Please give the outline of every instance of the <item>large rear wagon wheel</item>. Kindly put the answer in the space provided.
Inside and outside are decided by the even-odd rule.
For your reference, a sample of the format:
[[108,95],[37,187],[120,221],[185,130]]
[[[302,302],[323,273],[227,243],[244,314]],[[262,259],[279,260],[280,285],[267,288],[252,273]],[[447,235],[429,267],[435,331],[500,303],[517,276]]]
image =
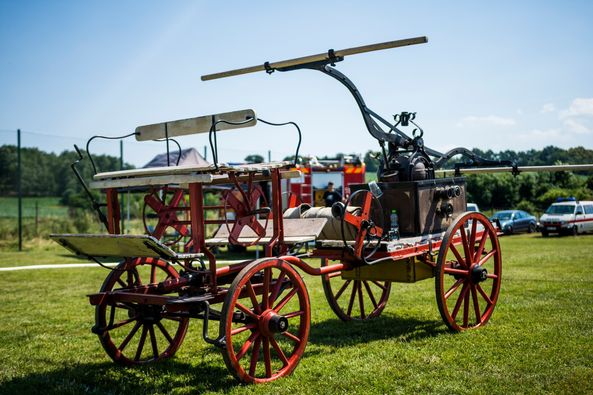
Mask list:
[[230,372],[241,382],[250,383],[268,382],[290,374],[297,366],[304,352],[308,338],[310,326],[310,306],[308,294],[302,278],[291,265],[281,259],[271,258],[253,262],[244,268],[237,276],[230,287],[223,306],[219,333],[224,333],[225,339],[224,360]]
[[[189,319],[172,316],[165,313],[162,306],[120,302],[113,304],[102,303],[96,306],[96,324],[93,330],[98,336],[105,351],[115,362],[127,365],[144,364],[159,361],[173,356],[182,343],[188,327]],[[118,289],[124,291],[128,288],[151,284],[157,284],[167,279],[178,278],[179,274],[170,264],[162,260],[154,258],[135,258],[126,260],[119,265],[110,273],[101,287],[100,292],[109,292]]]
[[496,305],[500,290],[502,265],[501,252],[496,231],[488,219],[481,213],[469,212],[461,215],[452,223],[446,232],[440,248],[437,262],[435,282],[437,305],[444,322],[452,331],[460,331],[480,327],[486,324],[490,318]]
[[[335,272],[322,276],[322,283],[326,299],[330,307],[337,316],[343,321],[364,321],[379,317],[386,306],[389,296],[391,288],[391,282],[387,281],[357,280],[346,280],[341,277],[341,272]],[[328,266],[327,259],[322,259],[321,266]]]

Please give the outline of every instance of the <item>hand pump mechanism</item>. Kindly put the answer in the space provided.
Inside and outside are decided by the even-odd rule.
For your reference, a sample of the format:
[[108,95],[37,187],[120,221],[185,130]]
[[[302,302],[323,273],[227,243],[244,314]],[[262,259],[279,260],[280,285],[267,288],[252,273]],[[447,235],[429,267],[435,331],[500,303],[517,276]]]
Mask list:
[[[455,168],[458,174],[461,168],[472,167],[482,167],[506,165],[516,167],[514,163],[507,161],[491,161],[479,157],[469,150],[461,147],[452,150],[444,154],[424,146],[423,131],[414,121],[417,113],[403,112],[394,116],[395,125],[389,122],[367,107],[362,95],[352,81],[346,76],[335,68],[336,63],[344,60],[345,56],[361,53],[425,43],[429,40],[426,36],[412,38],[357,47],[336,51],[331,49],[324,53],[272,63],[266,62],[262,65],[205,75],[200,78],[204,81],[260,71],[266,71],[269,75],[275,71],[282,72],[303,69],[317,70],[335,79],[344,85],[354,98],[360,110],[366,127],[370,134],[378,141],[382,152],[381,165],[378,171],[378,178],[382,181],[411,181],[435,178],[435,170],[441,167],[451,158],[456,155],[461,154],[470,158],[470,162],[458,163]],[[398,127],[408,127],[411,123],[414,127],[411,138]],[[387,132],[382,128],[380,124],[386,126]]]

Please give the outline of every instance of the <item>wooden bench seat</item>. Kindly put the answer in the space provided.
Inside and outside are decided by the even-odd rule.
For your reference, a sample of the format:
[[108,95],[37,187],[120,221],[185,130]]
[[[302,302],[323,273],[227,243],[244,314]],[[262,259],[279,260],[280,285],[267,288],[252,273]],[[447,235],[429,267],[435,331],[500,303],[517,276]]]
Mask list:
[[[183,170],[176,166],[172,173],[160,170],[164,168],[158,168],[153,173],[147,172],[136,174],[126,175],[126,172],[132,171],[112,172],[109,177],[104,175],[108,173],[100,173],[95,176],[96,180],[89,183],[89,187],[93,189],[122,188],[148,186],[177,185],[184,187],[191,183],[197,183],[213,185],[227,184],[231,183],[228,173],[203,172],[192,170],[188,167]],[[270,176],[263,173],[261,170],[240,170],[240,172],[256,172],[253,179],[255,181],[263,181],[270,180]],[[286,179],[297,178],[301,177],[301,172],[296,170],[281,171],[281,178]],[[240,181],[248,181],[248,175],[244,174],[238,174],[236,178]],[[148,169],[137,169],[140,170],[150,170]],[[173,167],[167,167],[166,169],[170,169]]]
[[[321,232],[327,220],[324,218],[312,218],[310,219],[284,219],[284,239],[285,243],[291,245],[315,241]],[[229,232],[226,225],[221,225],[213,237],[205,241],[207,245],[228,245]],[[258,238],[251,228],[244,227],[238,239],[242,243],[249,244],[254,243]],[[264,245],[270,242],[273,232],[273,224],[271,219],[266,226],[266,236],[262,237],[257,243],[259,245]],[[262,227],[266,221],[259,220]],[[232,230],[232,224],[229,225]]]

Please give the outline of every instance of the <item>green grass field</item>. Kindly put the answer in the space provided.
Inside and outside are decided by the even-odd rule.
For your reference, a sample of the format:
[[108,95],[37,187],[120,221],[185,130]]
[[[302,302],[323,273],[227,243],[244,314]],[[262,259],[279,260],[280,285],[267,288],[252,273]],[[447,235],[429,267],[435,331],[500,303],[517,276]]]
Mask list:
[[[543,238],[538,235],[501,237],[503,252],[503,280],[499,302],[490,323],[482,329],[460,334],[449,333],[441,321],[434,298],[434,281],[430,279],[419,283],[394,285],[388,306],[381,317],[369,323],[343,323],[334,317],[324,298],[320,279],[306,276],[312,309],[312,328],[305,355],[293,375],[270,384],[254,386],[239,385],[227,371],[220,352],[201,340],[201,322],[193,321],[180,351],[169,361],[146,367],[124,368],[112,364],[90,330],[94,320],[94,312],[84,295],[97,291],[107,272],[101,268],[2,272],[0,283],[0,393],[5,394],[111,394],[271,393],[275,394],[378,393],[506,394],[511,393],[593,393],[593,282],[591,254],[593,235]],[[27,253],[33,264],[64,261],[57,249],[49,247],[45,252]]]
[[[35,217],[36,211],[36,202],[38,209],[38,214],[40,217],[59,216],[64,216],[67,212],[67,207],[59,204],[60,197],[24,197],[22,205],[23,213],[23,217],[31,218]],[[13,197],[0,197],[0,218],[18,218],[18,199]]]

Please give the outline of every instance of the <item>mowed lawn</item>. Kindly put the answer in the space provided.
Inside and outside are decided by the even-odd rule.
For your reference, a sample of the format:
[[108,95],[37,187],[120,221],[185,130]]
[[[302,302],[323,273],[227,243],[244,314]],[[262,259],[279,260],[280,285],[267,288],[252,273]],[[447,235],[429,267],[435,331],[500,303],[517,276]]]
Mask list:
[[[593,393],[593,235],[543,238],[536,234],[501,238],[504,259],[502,290],[496,310],[489,324],[481,329],[459,334],[449,333],[440,318],[434,298],[434,281],[430,279],[416,284],[395,284],[388,306],[382,316],[369,323],[343,323],[334,317],[325,300],[319,278],[306,277],[312,305],[312,324],[310,338],[304,357],[293,375],[270,384],[253,386],[239,385],[227,371],[220,352],[202,341],[201,322],[193,321],[182,348],[173,359],[153,366],[126,368],[113,365],[90,330],[94,320],[94,311],[84,296],[98,289],[107,271],[101,268],[0,272],[0,394],[48,393],[55,394],[250,393],[296,394],[359,393],[484,393]],[[45,263],[37,256],[35,264]]]

